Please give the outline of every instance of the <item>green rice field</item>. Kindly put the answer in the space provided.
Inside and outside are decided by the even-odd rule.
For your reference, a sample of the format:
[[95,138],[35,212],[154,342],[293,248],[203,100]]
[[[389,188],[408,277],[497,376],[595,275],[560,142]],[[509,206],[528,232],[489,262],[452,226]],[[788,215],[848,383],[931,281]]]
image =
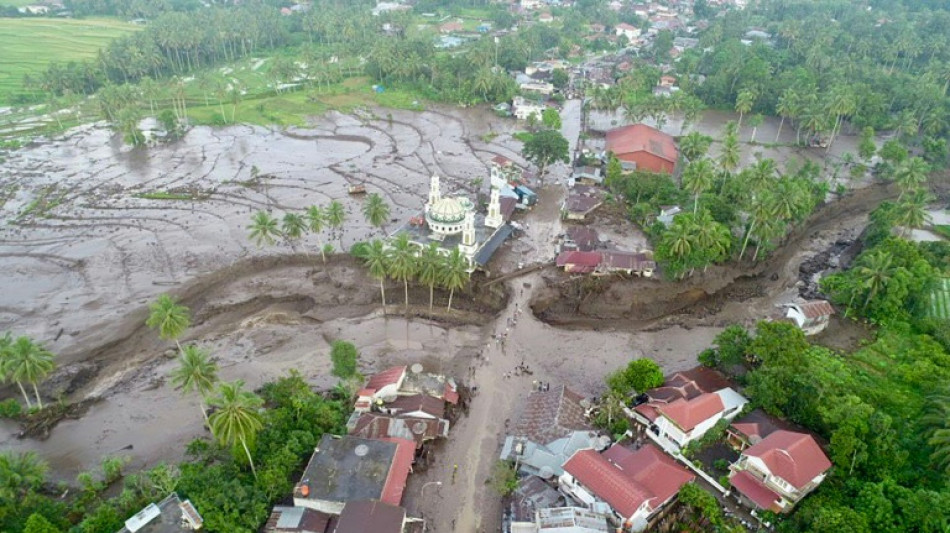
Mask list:
[[24,91],[22,82],[25,74],[38,74],[43,72],[49,63],[90,58],[113,39],[134,31],[139,28],[129,23],[108,19],[86,19],[82,20],[51,18],[0,18],[0,87],[0,105],[10,104],[13,98]]
[[931,295],[931,303],[929,313],[932,317],[946,320],[950,319],[950,278],[945,278],[940,281],[938,286]]

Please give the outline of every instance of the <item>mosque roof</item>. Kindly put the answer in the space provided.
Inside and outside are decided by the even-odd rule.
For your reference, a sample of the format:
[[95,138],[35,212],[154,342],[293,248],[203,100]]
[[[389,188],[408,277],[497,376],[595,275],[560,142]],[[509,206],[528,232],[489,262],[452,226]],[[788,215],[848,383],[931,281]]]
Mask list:
[[455,197],[446,197],[438,200],[430,207],[429,211],[426,215],[428,219],[441,223],[453,223],[463,221],[467,212],[472,209],[472,204],[467,198]]

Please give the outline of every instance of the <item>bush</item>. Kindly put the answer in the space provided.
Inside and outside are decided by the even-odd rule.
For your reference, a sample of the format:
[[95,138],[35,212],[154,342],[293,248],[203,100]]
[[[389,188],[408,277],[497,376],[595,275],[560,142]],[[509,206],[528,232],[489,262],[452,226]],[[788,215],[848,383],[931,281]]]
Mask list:
[[330,356],[333,364],[332,374],[340,378],[347,379],[354,376],[356,373],[358,353],[355,346],[351,342],[337,340],[332,343],[331,352]]
[[664,380],[662,372],[657,363],[650,359],[643,358],[631,361],[627,367],[608,376],[607,383],[612,390],[622,394],[627,394],[633,391],[642,392],[662,385]]
[[16,399],[12,398],[0,402],[0,418],[15,419],[19,417],[22,413],[22,407]]

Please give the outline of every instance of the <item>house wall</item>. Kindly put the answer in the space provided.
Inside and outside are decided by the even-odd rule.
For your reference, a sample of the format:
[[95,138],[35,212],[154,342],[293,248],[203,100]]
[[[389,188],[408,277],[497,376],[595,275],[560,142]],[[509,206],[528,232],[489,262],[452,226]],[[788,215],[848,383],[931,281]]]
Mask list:
[[598,501],[583,485],[579,484],[575,478],[570,474],[566,472],[559,477],[559,487],[562,493],[572,498],[576,501],[584,506],[589,508],[589,506]]
[[678,444],[681,448],[690,442],[701,437],[719,421],[722,417],[722,413],[717,413],[716,415],[702,422],[688,432],[684,432],[665,416],[661,415],[657,420],[657,425],[660,429],[661,435],[665,433],[669,438]]
[[617,155],[619,160],[636,163],[638,170],[645,170],[657,173],[673,174],[675,168],[675,164],[645,151],[636,151]]
[[[747,471],[757,478],[763,481],[765,485],[790,502],[797,502],[817,486],[814,480],[806,486],[807,491],[803,492],[797,489],[780,477],[772,475],[769,469],[762,460],[756,457],[743,455],[737,464],[738,469]],[[824,477],[824,473],[816,478],[819,484]]]

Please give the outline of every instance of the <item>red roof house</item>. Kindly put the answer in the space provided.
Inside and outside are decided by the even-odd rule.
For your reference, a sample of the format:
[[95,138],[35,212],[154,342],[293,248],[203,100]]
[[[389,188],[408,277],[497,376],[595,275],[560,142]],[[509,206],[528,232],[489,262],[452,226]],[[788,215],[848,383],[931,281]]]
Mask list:
[[645,170],[650,172],[672,174],[680,155],[673,137],[644,124],[635,124],[614,129],[607,132],[606,137],[606,149],[616,155],[620,160],[636,164],[638,170]]
[[712,393],[707,393],[690,400],[680,399],[668,405],[658,407],[657,411],[675,423],[682,431],[690,431],[702,422],[714,416],[723,410],[724,406],[719,396]]
[[359,412],[368,412],[371,408],[372,404],[380,400],[386,400],[395,398],[406,377],[407,366],[397,366],[386,370],[370,377],[366,385],[358,391],[356,402],[354,406],[355,410]]
[[565,272],[576,273],[587,273],[594,272],[599,265],[602,259],[602,255],[598,252],[565,251],[559,254],[556,259],[556,267],[563,268]]
[[822,482],[832,464],[813,437],[807,434],[784,430],[777,430],[744,451],[737,462],[731,466],[730,482],[751,506],[782,513],[790,511],[793,506]]
[[396,444],[397,448],[379,500],[385,503],[396,506],[401,504],[402,497],[413,462],[415,454],[415,443],[411,440],[396,438],[382,438],[378,440]]
[[637,532],[644,528],[651,515],[672,499],[682,486],[696,477],[652,445],[648,444],[635,452],[616,445],[602,454],[591,449],[579,450],[564,465],[564,473],[559,480],[562,490],[581,504],[587,506],[597,501],[605,501],[619,518]]

